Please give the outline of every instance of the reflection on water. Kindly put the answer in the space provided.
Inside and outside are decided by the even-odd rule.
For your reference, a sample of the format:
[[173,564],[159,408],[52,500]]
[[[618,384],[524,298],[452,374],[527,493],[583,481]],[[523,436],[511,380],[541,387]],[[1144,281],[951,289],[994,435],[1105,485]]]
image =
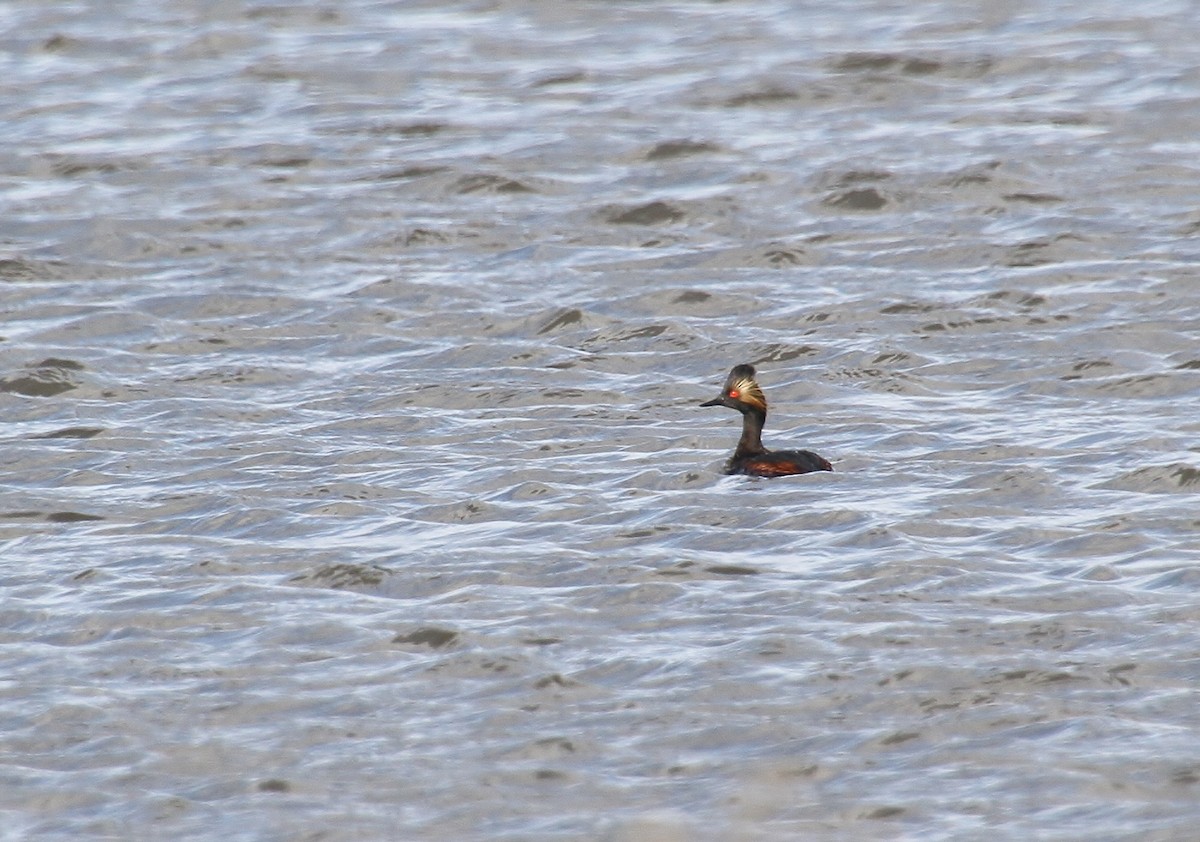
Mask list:
[[[1091,4],[1016,12],[985,4],[809,6],[778,4],[419,5],[350,3],[330,8],[126,4],[120,11],[21,4],[0,15],[7,97],[1,104],[0,395],[7,458],[0,512],[8,682],[0,689],[5,827],[36,838],[197,836],[451,839],[890,839],[1183,837],[1196,819],[1194,667],[1199,286],[1195,283],[1197,74],[1184,44],[1197,25],[1185,4]],[[696,407],[736,362],[754,363],[771,395],[770,445],[813,447],[837,471],[771,481],[721,475],[737,421]]]

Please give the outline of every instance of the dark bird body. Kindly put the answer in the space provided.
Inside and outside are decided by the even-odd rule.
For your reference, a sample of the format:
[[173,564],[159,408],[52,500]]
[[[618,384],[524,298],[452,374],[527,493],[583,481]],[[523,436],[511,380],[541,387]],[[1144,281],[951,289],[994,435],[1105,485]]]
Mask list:
[[754,366],[742,364],[732,368],[719,397],[705,402],[701,406],[724,406],[739,411],[743,418],[742,434],[737,446],[725,466],[725,473],[768,477],[785,476],[820,471],[833,471],[832,465],[824,458],[808,450],[769,451],[762,445],[761,436],[767,413],[767,401],[756,380]]

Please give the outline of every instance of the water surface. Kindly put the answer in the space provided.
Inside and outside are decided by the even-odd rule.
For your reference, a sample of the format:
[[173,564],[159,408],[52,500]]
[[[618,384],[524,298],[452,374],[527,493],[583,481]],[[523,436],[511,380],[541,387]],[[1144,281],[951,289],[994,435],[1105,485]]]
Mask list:
[[[1186,839],[1200,817],[1197,681],[1200,334],[1197,20],[1188,2],[1120,3],[535,3],[150,4],[13,3],[0,10],[0,337],[0,412],[6,468],[1,493],[0,825],[10,839],[966,840]],[[767,446],[811,448],[835,462],[836,472],[770,481],[719,474],[738,432],[733,412],[699,408],[737,362],[756,364],[771,405]]]

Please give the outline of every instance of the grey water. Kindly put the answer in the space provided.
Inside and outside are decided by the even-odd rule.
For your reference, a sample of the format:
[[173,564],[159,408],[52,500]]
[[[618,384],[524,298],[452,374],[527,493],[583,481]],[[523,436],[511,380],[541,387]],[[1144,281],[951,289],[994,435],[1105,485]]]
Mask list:
[[[1190,840],[1200,819],[1200,60],[1200,16],[1191,2],[516,2],[10,2],[0,12],[0,839],[443,840]],[[700,406],[739,362],[754,363],[771,405],[766,446],[814,449],[835,472],[768,480],[721,474],[739,430],[735,413]]]

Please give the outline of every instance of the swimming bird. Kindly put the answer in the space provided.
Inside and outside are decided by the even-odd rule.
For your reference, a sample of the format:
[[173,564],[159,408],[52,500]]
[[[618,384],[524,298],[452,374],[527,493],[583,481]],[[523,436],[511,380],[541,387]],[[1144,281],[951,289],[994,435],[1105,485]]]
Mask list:
[[700,406],[724,406],[739,411],[743,417],[742,433],[737,446],[725,465],[725,473],[767,477],[785,476],[818,471],[833,471],[832,466],[828,460],[808,450],[769,451],[762,445],[761,435],[767,414],[767,400],[755,377],[755,368],[748,364],[739,364],[732,368],[718,397],[700,404]]

